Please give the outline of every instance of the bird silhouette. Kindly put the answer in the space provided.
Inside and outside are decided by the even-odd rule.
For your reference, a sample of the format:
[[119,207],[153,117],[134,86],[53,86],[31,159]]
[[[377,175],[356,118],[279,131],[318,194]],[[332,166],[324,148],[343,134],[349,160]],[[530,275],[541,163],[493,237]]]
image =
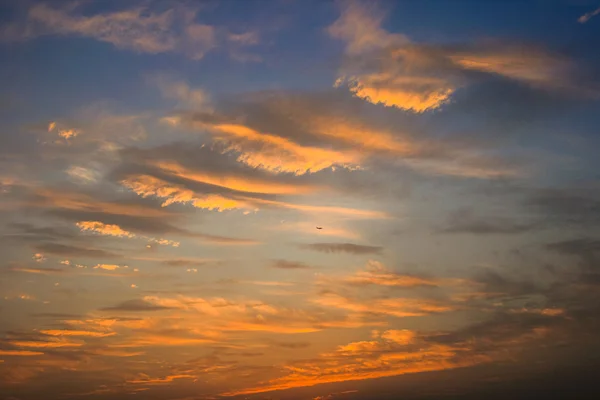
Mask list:
[[321,227],[316,227],[316,229],[320,230],[324,228]]

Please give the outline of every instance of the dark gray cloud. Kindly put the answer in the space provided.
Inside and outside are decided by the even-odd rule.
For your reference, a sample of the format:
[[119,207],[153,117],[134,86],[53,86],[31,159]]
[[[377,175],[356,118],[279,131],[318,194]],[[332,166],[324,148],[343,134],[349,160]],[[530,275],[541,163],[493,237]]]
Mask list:
[[373,246],[361,245],[350,243],[313,243],[311,244],[303,244],[299,246],[303,248],[321,252],[330,253],[342,253],[342,252],[360,255],[365,254],[376,254],[381,252],[384,248],[377,246]]
[[285,269],[309,269],[312,267],[305,263],[301,262],[279,259],[277,260],[273,260],[271,264],[272,268]]
[[125,301],[114,306],[102,308],[99,310],[104,311],[129,311],[134,312],[155,311],[168,310],[173,308],[170,307],[162,306],[150,303],[142,299],[134,299]]
[[587,280],[595,281],[594,274],[600,274],[600,240],[587,237],[589,238],[581,238],[564,240],[547,244],[546,248],[554,252],[567,256],[574,257],[580,261],[580,266],[587,272],[592,271],[593,275],[587,274]]
[[537,228],[539,225],[535,223],[528,223],[520,222],[512,218],[489,216],[491,217],[484,217],[476,216],[472,209],[463,209],[454,212],[449,215],[445,225],[437,230],[442,233],[466,233],[479,235],[484,234],[516,234],[525,233]]
[[586,188],[578,187],[570,187],[539,189],[529,191],[525,204],[531,209],[540,213],[546,218],[553,222],[584,228],[594,227],[600,225],[600,190],[596,182],[592,182]]
[[173,267],[197,267],[205,265],[207,262],[203,261],[199,261],[190,259],[172,259],[174,260],[170,260],[162,261],[161,264],[166,266]]

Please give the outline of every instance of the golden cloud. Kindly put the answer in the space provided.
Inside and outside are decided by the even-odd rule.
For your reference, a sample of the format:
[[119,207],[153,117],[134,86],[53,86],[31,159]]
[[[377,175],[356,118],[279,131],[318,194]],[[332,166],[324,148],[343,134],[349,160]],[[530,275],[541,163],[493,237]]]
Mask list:
[[318,188],[306,185],[294,185],[275,182],[249,177],[241,177],[221,173],[217,174],[204,171],[189,169],[174,161],[159,161],[154,164],[164,171],[178,177],[198,182],[222,187],[241,192],[272,194],[303,194],[312,192]]
[[120,237],[126,237],[131,238],[135,236],[134,234],[123,229],[117,225],[111,224],[105,224],[101,222],[97,221],[80,221],[75,224],[83,231],[91,231],[103,235],[113,236]]
[[214,194],[201,195],[180,185],[171,184],[157,178],[147,175],[138,175],[121,181],[121,184],[142,197],[147,197],[154,196],[160,198],[165,199],[161,206],[165,207],[177,203],[186,204],[191,203],[194,207],[218,211],[231,210],[241,208],[250,208],[248,204],[242,201]]

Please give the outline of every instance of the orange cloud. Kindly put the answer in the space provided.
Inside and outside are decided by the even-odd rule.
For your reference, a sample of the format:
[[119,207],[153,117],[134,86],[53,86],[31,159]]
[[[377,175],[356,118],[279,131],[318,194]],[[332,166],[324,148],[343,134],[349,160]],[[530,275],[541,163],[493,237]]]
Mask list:
[[10,344],[17,347],[38,348],[54,348],[77,347],[81,347],[84,343],[65,341],[67,340],[49,341],[23,341],[15,340],[10,342]]
[[165,199],[161,206],[165,207],[177,203],[187,204],[190,203],[197,208],[220,211],[229,210],[240,208],[250,208],[247,204],[241,201],[214,194],[202,195],[198,195],[193,191],[182,186],[168,183],[160,179],[147,175],[138,175],[121,181],[121,184],[142,197],[147,197],[154,196],[160,198]]
[[353,168],[358,166],[362,158],[358,152],[344,152],[315,147],[303,146],[277,135],[259,132],[243,125],[231,124],[207,125],[202,124],[203,127],[207,127],[217,134],[217,139],[227,143],[228,150],[240,153],[237,160],[255,168],[260,168],[274,172],[286,172],[298,175],[315,172],[335,166]]
[[[261,383],[253,387],[231,392],[223,393],[222,396],[231,396],[310,386],[325,383],[371,379],[406,374],[457,368],[491,361],[489,357],[470,354],[468,348],[430,344],[419,339],[417,334],[413,332],[402,334],[399,341],[392,340],[395,334],[385,331],[378,340],[355,342],[340,346],[333,352],[321,354],[319,358],[306,361],[295,362],[284,366],[285,373],[281,376]],[[419,347],[409,347],[413,342],[419,342]]]
[[112,336],[116,334],[115,332],[101,332],[93,331],[73,330],[53,329],[48,330],[40,330],[40,333],[51,336],[75,336],[98,337],[103,337]]
[[280,208],[296,210],[304,212],[315,213],[336,214],[354,218],[361,218],[382,219],[391,218],[388,214],[384,212],[377,211],[331,206],[321,206],[289,203],[275,200],[255,199],[246,198],[256,203],[256,204]]
[[451,48],[440,46],[412,43],[405,35],[389,33],[382,28],[383,14],[371,5],[344,1],[340,17],[329,28],[330,35],[346,42],[346,52],[350,57],[341,70],[336,86],[347,84],[350,91],[358,97],[374,104],[380,104],[420,113],[438,108],[447,102],[457,89],[468,84],[468,77],[463,72],[472,70],[501,76],[531,85],[557,88],[564,84],[570,65],[567,60],[536,48],[495,43],[480,43],[475,46],[455,46]]
[[18,350],[6,350],[0,349],[0,356],[35,356],[42,355],[45,353],[32,351]]
[[397,107],[419,113],[438,108],[447,102],[456,88],[450,82],[436,78],[424,78],[417,76],[390,78],[390,73],[373,73],[368,75],[354,76],[350,78],[343,78],[337,81],[337,85],[341,85],[345,80],[349,85],[350,91],[360,98],[374,104],[381,104],[390,107]]
[[241,192],[273,194],[302,194],[312,192],[318,188],[308,185],[295,185],[273,182],[250,177],[240,177],[231,175],[219,174],[215,174],[204,171],[192,170],[172,161],[170,162],[156,162],[155,165],[164,171],[181,178],[222,187]]
[[120,237],[126,237],[130,238],[135,236],[134,234],[123,229],[117,225],[107,224],[97,221],[80,221],[75,224],[83,231],[91,231],[103,235],[113,236]]
[[77,136],[81,133],[81,131],[73,129],[62,129],[64,130],[59,130],[58,135],[59,136],[67,140],[71,138],[73,138]]
[[94,266],[94,269],[99,269],[111,271],[114,271],[120,268],[120,266],[119,265],[109,264],[96,264],[98,265]]
[[375,129],[357,122],[351,122],[347,118],[325,117],[321,117],[317,115],[305,119],[309,125],[311,131],[322,136],[341,140],[347,144],[354,146],[360,146],[361,149],[394,153],[394,154],[407,156],[420,152],[422,146],[413,140],[395,137],[390,133]]
[[382,263],[371,260],[368,263],[365,271],[359,271],[353,275],[345,278],[343,280],[352,284],[365,285],[373,284],[372,285],[405,287],[426,286],[437,286],[440,282],[432,279],[428,279],[416,276],[402,275],[395,273],[387,269]]
[[317,304],[328,307],[343,309],[362,314],[387,315],[399,318],[408,317],[422,316],[434,313],[439,313],[452,311],[457,308],[452,305],[445,305],[434,301],[428,300],[398,298],[378,299],[370,299],[367,301],[357,301],[332,293],[322,295],[312,301]]
[[35,194],[37,198],[30,203],[34,205],[80,211],[104,213],[120,215],[144,217],[162,217],[172,215],[169,212],[151,207],[140,205],[116,203],[100,201],[83,193],[69,192],[46,188],[35,189]]
[[126,381],[126,383],[131,384],[154,385],[158,385],[167,384],[172,382],[177,379],[196,379],[196,376],[187,374],[169,375],[163,378],[152,378],[149,376],[144,374],[140,374],[139,378]]

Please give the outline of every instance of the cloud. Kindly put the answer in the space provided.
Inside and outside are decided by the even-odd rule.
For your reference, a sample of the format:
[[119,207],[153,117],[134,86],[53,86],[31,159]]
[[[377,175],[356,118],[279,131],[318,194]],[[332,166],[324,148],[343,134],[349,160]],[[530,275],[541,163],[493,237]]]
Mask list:
[[68,257],[102,258],[121,258],[121,255],[100,249],[82,247],[62,244],[54,243],[42,243],[35,246],[37,250],[50,254],[59,256]]
[[332,37],[345,41],[347,59],[341,69],[336,86],[348,85],[350,91],[360,98],[375,104],[380,104],[418,113],[436,109],[448,102],[456,90],[467,85],[476,78],[472,73],[499,76],[536,87],[553,88],[567,88],[571,85],[568,81],[571,65],[568,60],[534,46],[490,41],[475,44],[446,46],[413,43],[405,35],[389,33],[382,28],[383,13],[371,5],[367,6],[357,1],[343,2],[341,16],[328,28]]
[[167,307],[169,306],[159,305],[155,304],[142,299],[137,299],[133,300],[129,300],[121,303],[115,306],[102,308],[101,311],[119,311],[134,312],[155,311],[159,311],[171,309],[174,307]]
[[398,318],[422,316],[430,314],[449,312],[458,309],[455,305],[448,303],[441,303],[436,301],[423,299],[396,298],[355,300],[332,293],[326,293],[313,300],[316,304],[328,307],[338,308],[361,314],[384,315],[392,316]]
[[197,379],[196,375],[188,375],[186,374],[165,376],[164,378],[152,378],[142,373],[139,379],[132,380],[128,380],[127,383],[131,384],[146,385],[157,385],[168,384],[172,383],[175,379]]
[[194,259],[176,258],[178,259],[165,260],[161,261],[161,264],[171,267],[200,267],[213,260],[199,259]]
[[39,263],[45,262],[47,260],[44,256],[43,254],[37,253],[32,256],[32,258],[33,260]]
[[404,287],[437,286],[444,283],[442,280],[429,279],[417,276],[398,274],[389,270],[386,266],[379,262],[371,260],[367,263],[366,269],[363,271],[359,271],[350,276],[343,278],[344,282],[355,285],[373,285],[399,287]]
[[529,232],[539,227],[537,223],[529,223],[517,221],[510,218],[494,217],[489,217],[485,218],[474,215],[473,211],[468,209],[462,209],[450,214],[445,225],[438,230],[442,233],[464,233],[480,235],[491,234],[520,234]]
[[582,238],[578,239],[574,239],[561,241],[548,244],[547,247],[552,250],[565,254],[572,255],[577,255],[593,253],[600,252],[600,240],[593,239],[589,238]]
[[277,342],[273,345],[280,347],[288,349],[302,349],[307,348],[311,346],[311,342]]
[[43,341],[39,340],[35,341],[15,340],[11,340],[9,343],[13,346],[17,347],[36,348],[48,349],[61,348],[71,348],[80,347],[84,344],[80,342],[72,342],[67,340],[61,339],[62,340],[47,341]]
[[170,184],[167,182],[148,175],[141,175],[125,179],[120,183],[142,197],[154,196],[166,199],[161,205],[164,207],[177,203],[187,204],[192,203],[193,207],[219,211],[230,210],[240,208],[251,208],[246,203],[218,195],[210,194],[206,195],[196,194],[195,192],[180,185]]
[[372,246],[360,245],[349,243],[314,243],[310,244],[303,244],[299,246],[303,248],[321,252],[330,253],[347,253],[360,255],[365,254],[376,254],[381,252],[384,248],[377,246]]
[[225,171],[221,174],[187,168],[177,162],[171,161],[169,162],[157,162],[156,165],[162,171],[177,177],[200,183],[217,186],[239,192],[250,193],[275,194],[306,194],[314,191],[318,188],[309,185],[291,184],[282,183],[272,180],[263,180],[259,178],[253,178],[249,176],[245,176],[227,175]]
[[579,23],[583,24],[587,22],[593,17],[599,14],[600,14],[600,8],[598,8],[585,14],[579,17],[578,20]]
[[174,78],[164,74],[152,74],[147,77],[147,80],[151,83],[157,86],[164,97],[178,102],[180,106],[188,107],[197,110],[209,110],[211,106],[211,101],[209,96],[204,90],[197,88],[193,88],[185,81],[174,79]]
[[203,127],[213,133],[215,140],[225,144],[226,150],[238,153],[238,160],[254,168],[259,168],[274,172],[300,174],[312,173],[335,166],[345,168],[356,168],[359,164],[361,156],[356,152],[352,151],[343,152],[317,147],[300,145],[290,140],[275,134],[260,132],[244,125],[227,123],[221,124],[210,124],[196,121],[197,127]]
[[[398,332],[391,331],[383,333],[374,340],[354,342],[338,346],[334,351],[320,354],[318,358],[293,362],[285,365],[283,373],[279,376],[249,388],[221,394],[227,396],[242,395],[309,386],[326,383],[371,379],[405,374],[458,368],[490,361],[487,357],[469,355],[469,348],[458,346],[433,344],[425,342],[417,333],[412,333],[410,340],[406,340],[411,333],[398,334]],[[412,345],[413,341],[420,343],[420,348]],[[396,337],[401,340],[395,342]]]
[[[332,91],[313,93],[270,91],[248,94],[238,99],[230,99],[217,104],[218,113],[178,113],[175,117],[182,126],[209,133],[217,143],[224,137],[227,142],[215,147],[218,152],[222,147],[226,153],[230,149],[229,141],[234,140],[237,148],[232,150],[237,159],[246,152],[265,157],[271,152],[279,157],[274,165],[270,160],[263,163],[262,170],[275,172],[284,179],[292,180],[295,174],[304,183],[309,180],[322,183],[317,187],[322,188],[327,184],[333,189],[357,193],[357,185],[376,187],[383,192],[390,189],[385,174],[371,174],[373,170],[390,172],[403,167],[431,175],[444,175],[484,179],[521,176],[524,165],[516,160],[507,160],[496,153],[491,153],[484,142],[469,140],[456,140],[451,137],[443,138],[425,131],[406,115],[394,113],[378,118],[360,101],[350,98],[343,93]],[[290,169],[282,164],[288,160],[288,143],[294,149],[298,146],[316,148],[343,153],[354,161],[348,163],[339,161],[344,159],[331,154],[318,153],[324,156],[308,159],[301,154],[309,154],[304,150],[289,150],[305,160],[313,159],[304,167],[298,168],[296,161],[290,159]],[[228,131],[229,136],[214,129],[218,126]],[[263,150],[263,145],[254,141],[259,141],[270,148],[266,154]],[[310,166],[318,161],[319,167]],[[344,185],[346,179],[353,180]],[[324,180],[330,174],[332,179]]]
[[80,221],[75,224],[83,231],[91,231],[103,235],[113,236],[120,237],[126,237],[130,238],[136,236],[129,231],[124,230],[117,225],[105,224],[101,222],[97,221]]
[[40,330],[40,333],[45,335],[52,336],[73,336],[92,337],[96,337],[100,338],[103,337],[112,336],[116,334],[113,332],[105,332],[89,331],[75,330],[53,329],[47,330]]
[[[296,178],[288,175],[280,178],[274,174],[247,167],[228,163],[226,158],[207,150],[199,150],[206,158],[198,158],[178,146],[173,146],[145,151],[130,149],[126,152],[137,165],[141,164],[143,168],[150,168],[144,173],[131,173],[126,171],[119,175],[118,182],[142,197],[158,197],[165,200],[161,203],[165,207],[175,203],[190,204],[198,208],[213,210],[233,210],[237,209],[253,212],[263,208],[278,209],[289,209],[307,213],[333,213],[354,218],[389,218],[388,214],[378,211],[355,209],[344,207],[298,204],[288,200],[283,196],[304,195],[320,191],[327,192],[328,188],[317,186],[305,181],[296,181]],[[195,163],[198,167],[184,166],[183,161],[189,164]],[[277,194],[278,200],[273,200]],[[182,161],[175,161],[179,157]]]
[[22,272],[36,274],[47,275],[62,274],[68,271],[58,268],[40,268],[18,267],[10,267],[10,271]]
[[78,166],[71,166],[65,171],[70,177],[79,182],[88,183],[93,183],[99,180],[99,172],[92,169]]
[[241,48],[258,44],[257,39],[249,32],[233,36],[224,28],[196,22],[197,10],[182,6],[156,12],[144,6],[116,11],[86,15],[79,11],[77,6],[59,7],[55,8],[46,4],[38,4],[29,8],[24,22],[8,24],[1,32],[2,39],[10,41],[19,40],[27,40],[46,35],[70,35],[90,38],[103,42],[109,43],[119,49],[151,54],[170,53],[182,54],[194,60],[200,60],[209,52],[221,47],[228,49],[232,56],[240,52]]
[[48,188],[33,189],[32,197],[24,202],[27,205],[38,207],[50,208],[91,213],[101,213],[125,216],[129,217],[158,218],[173,215],[167,211],[150,207],[146,205],[106,201],[96,198],[84,193],[69,191],[64,191]]
[[119,265],[109,264],[96,264],[98,265],[94,266],[94,269],[101,269],[111,271],[121,268]]
[[45,353],[33,351],[19,350],[6,350],[0,349],[0,356],[15,356],[19,357],[24,356],[35,356],[42,355]]
[[270,265],[274,268],[283,269],[308,269],[312,268],[308,265],[302,262],[298,262],[280,259],[281,260],[273,260],[272,264]]

